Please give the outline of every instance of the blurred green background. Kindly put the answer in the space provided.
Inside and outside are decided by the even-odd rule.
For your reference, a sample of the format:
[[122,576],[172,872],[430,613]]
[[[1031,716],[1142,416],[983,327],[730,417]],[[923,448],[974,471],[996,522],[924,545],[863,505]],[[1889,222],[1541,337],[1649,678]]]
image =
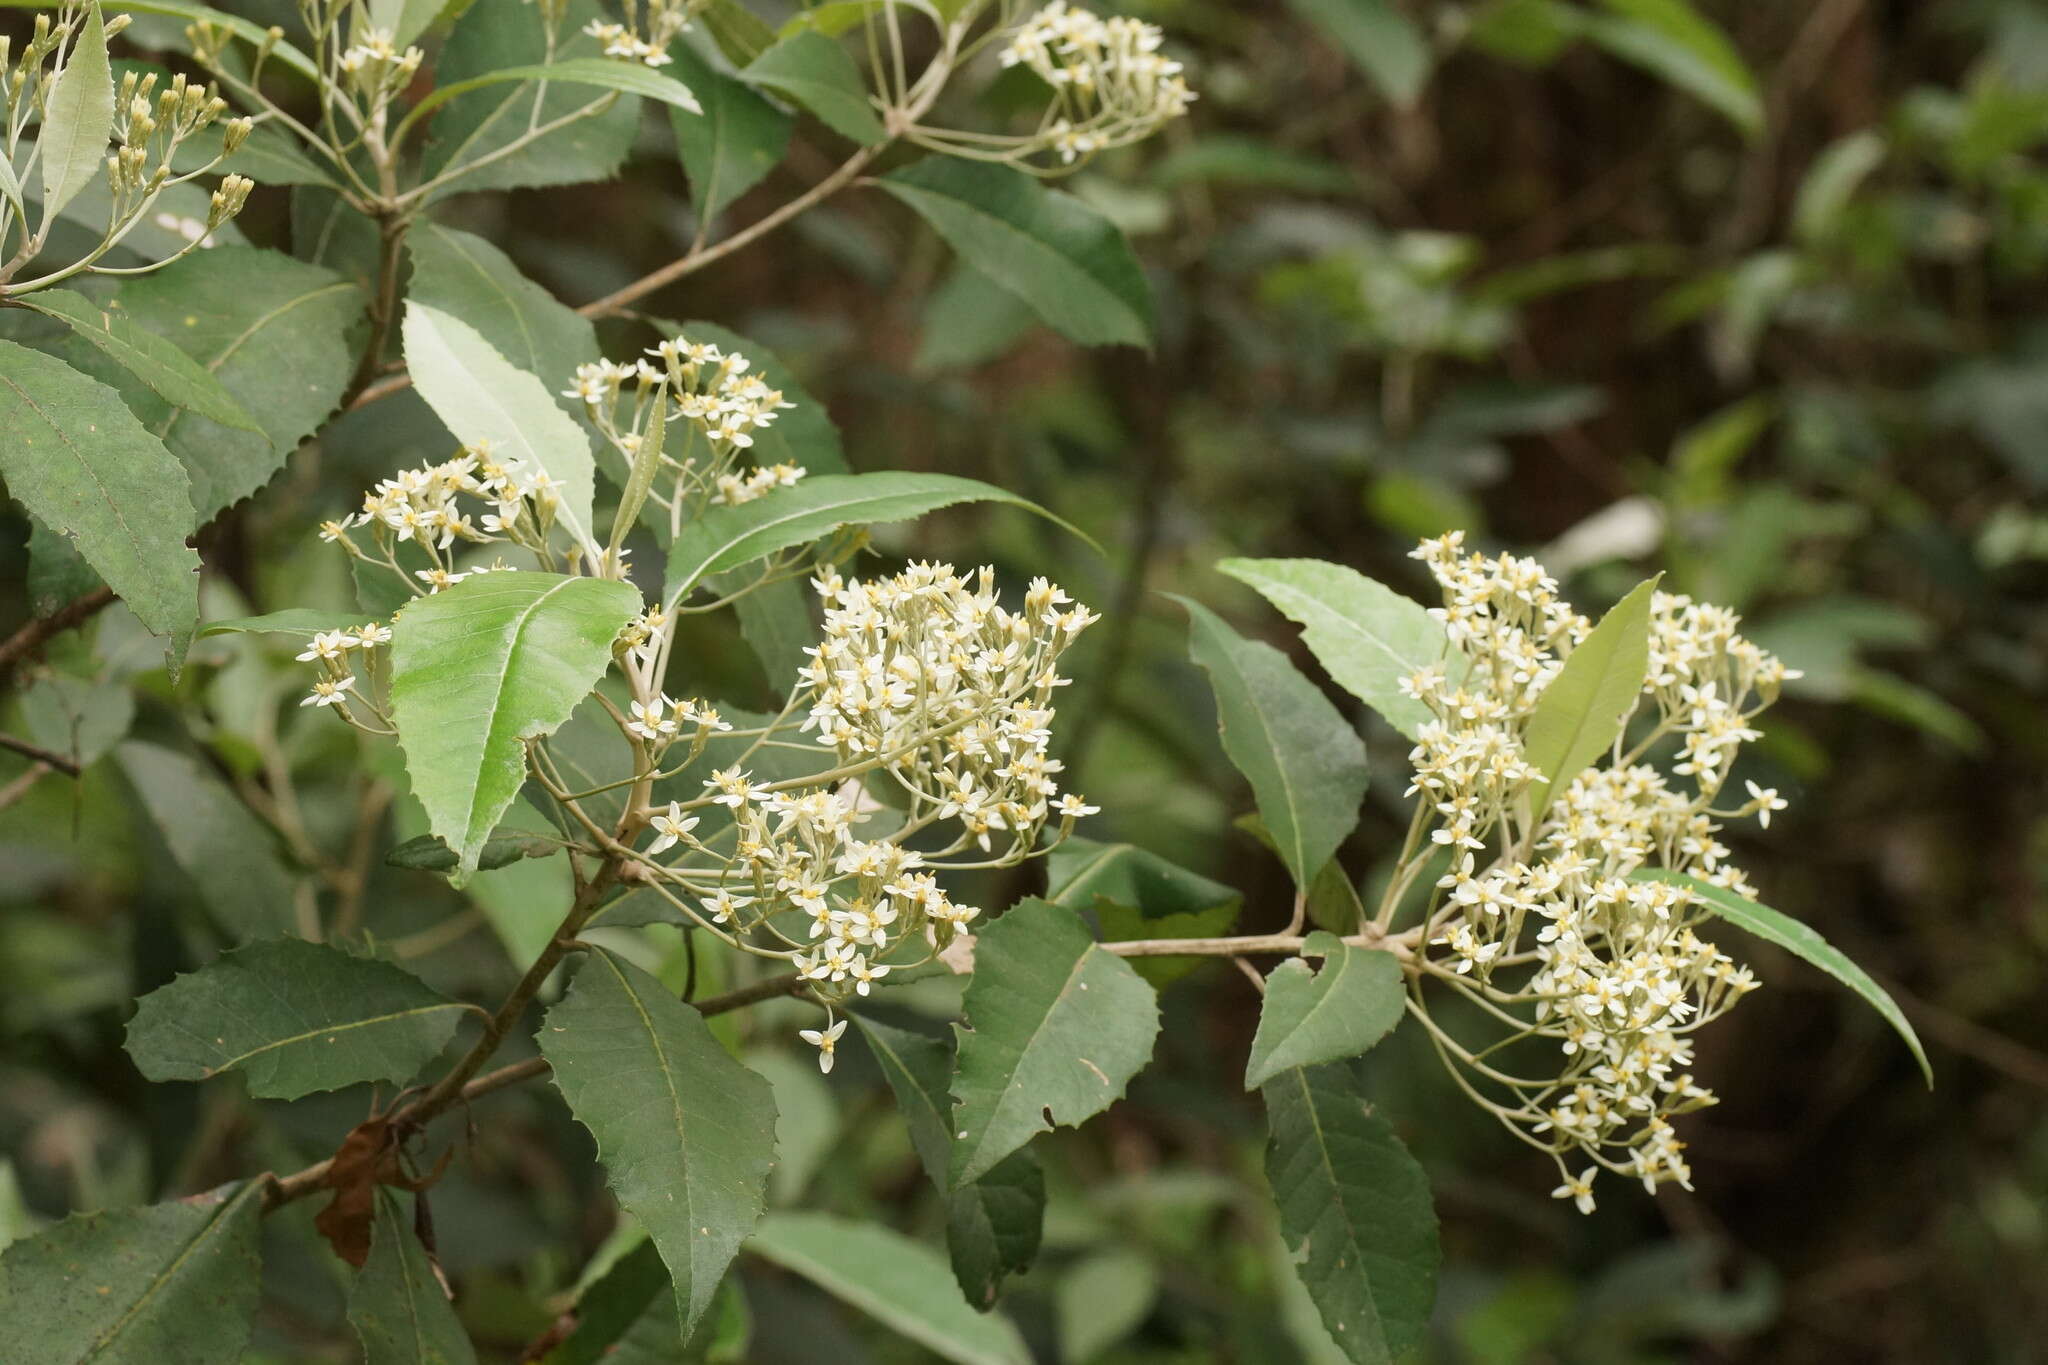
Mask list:
[[[1197,596],[1314,669],[1287,625],[1211,565],[1229,554],[1331,558],[1421,595],[1412,541],[1449,528],[1545,560],[1589,613],[1656,568],[1672,588],[1738,607],[1753,635],[1807,674],[1767,720],[1762,766],[1793,808],[1729,839],[1769,903],[1812,923],[1894,991],[1935,1057],[1933,1093],[1880,1021],[1807,966],[1745,942],[1767,988],[1701,1038],[1701,1076],[1723,1103],[1682,1123],[1699,1191],[1610,1189],[1587,1220],[1546,1197],[1553,1176],[1463,1102],[1411,1036],[1370,1058],[1383,1104],[1435,1182],[1446,1255],[1431,1362],[2029,1362],[2048,1358],[2048,450],[2048,11],[2026,0],[1700,2],[1731,46],[1699,40],[1681,4],[1185,2],[1125,7],[1167,27],[1202,96],[1192,117],[1064,182],[1134,235],[1160,303],[1157,352],[1076,350],[958,263],[892,199],[855,191],[647,303],[651,315],[719,321],[774,351],[841,428],[852,466],[969,473],[1038,500],[1096,536],[1105,555],[1017,513],[950,513],[880,533],[880,550],[1050,575],[1108,617],[1076,649],[1059,730],[1071,785],[1104,808],[1084,833],[1152,848],[1244,893],[1247,930],[1285,922],[1286,874],[1233,822],[1250,799],[1224,758],[1171,591]],[[363,1109],[360,1093],[279,1108],[245,1100],[237,1083],[148,1089],[118,1047],[125,1004],[203,952],[202,917],[252,893],[246,874],[181,871],[132,775],[110,760],[28,791],[0,823],[0,1236],[74,1208],[147,1200],[318,1157]],[[1237,1083],[1257,998],[1227,964],[1205,963],[1168,987],[1158,1060],[1103,1120],[1041,1141],[1053,1194],[1043,1255],[1005,1301],[1047,1361],[1318,1361],[1258,1198],[1261,1119]],[[260,642],[207,642],[174,694],[146,637],[117,611],[52,654],[96,683],[24,674],[10,729],[118,736],[136,680],[135,733],[196,744],[208,791],[270,793],[286,771],[312,852],[281,845],[269,860],[293,878],[344,848],[369,788],[345,731],[302,723],[296,670]],[[496,1359],[515,1360],[611,1227],[585,1138],[546,1089],[482,1105],[433,1210],[465,1318]],[[214,615],[342,593],[340,560],[310,534],[377,476],[436,452],[423,406],[404,394],[347,417],[201,537]],[[682,252],[696,231],[666,122],[650,116],[614,180],[459,197],[439,217],[492,239],[567,303],[595,298]],[[779,1085],[786,1152],[773,1197],[933,1232],[944,1224],[872,1062],[855,1054],[825,1084],[787,1046],[795,1007],[720,1021]],[[515,971],[505,947],[552,926],[562,868],[536,863],[483,876],[475,901],[369,858],[363,925],[439,986],[489,994]],[[260,1360],[352,1360],[340,1286],[302,1205],[272,1222]],[[923,1359],[785,1275],[748,1265],[752,1361]],[[1376,777],[1347,865],[1369,883],[1404,829],[1404,744],[1361,710]],[[307,192],[259,189],[240,225],[249,237],[352,269],[349,244],[314,238]],[[787,163],[730,211],[743,223],[834,165],[832,135],[806,122]],[[767,682],[736,633],[696,641],[733,703],[761,704]],[[25,520],[0,518],[9,629],[53,586],[27,573]],[[627,318],[599,329],[616,356],[653,339]],[[676,971],[674,931],[650,929],[637,948]],[[1039,889],[1030,870],[987,900]],[[191,802],[193,775],[156,775]]]

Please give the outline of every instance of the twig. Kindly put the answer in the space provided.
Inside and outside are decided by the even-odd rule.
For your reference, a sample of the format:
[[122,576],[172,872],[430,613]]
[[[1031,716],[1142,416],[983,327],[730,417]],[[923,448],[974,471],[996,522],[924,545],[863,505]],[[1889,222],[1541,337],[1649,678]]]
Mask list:
[[80,773],[77,761],[9,733],[0,732],[0,747],[22,755],[45,767],[75,778]]
[[45,764],[37,762],[0,789],[0,811],[4,811],[22,799],[42,777],[53,771]]
[[31,619],[0,645],[0,685],[8,681],[19,666],[38,651],[50,638],[89,619],[116,600],[112,589],[103,586],[71,601],[48,616]]

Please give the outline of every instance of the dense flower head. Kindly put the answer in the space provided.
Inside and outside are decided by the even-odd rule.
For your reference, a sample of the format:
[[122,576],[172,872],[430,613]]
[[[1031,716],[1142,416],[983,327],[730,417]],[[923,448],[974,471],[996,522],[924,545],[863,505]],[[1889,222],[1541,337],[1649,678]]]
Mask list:
[[459,542],[473,544],[508,542],[532,548],[544,545],[559,506],[558,487],[550,475],[517,458],[497,458],[486,443],[478,443],[449,461],[405,470],[378,482],[364,497],[360,511],[351,518],[322,524],[321,539],[343,543],[360,555],[348,533],[367,528],[380,550],[411,542],[429,554],[433,564],[414,574],[428,591],[436,591],[480,570],[454,571],[445,554]]
[[813,581],[825,606],[824,636],[800,678],[815,694],[805,725],[848,762],[864,757],[885,758],[890,774],[986,850],[996,841],[1028,846],[1058,795],[1059,762],[1048,756],[1054,690],[1067,682],[1055,671],[1059,655],[1096,616],[1043,579],[1034,580],[1018,613],[999,603],[990,567],[970,580],[946,565],[916,563],[897,575],[863,582],[828,573]]
[[[1742,744],[1758,734],[1751,723],[1793,673],[1736,632],[1735,614],[1673,594],[1653,594],[1647,667],[1636,717],[1609,759],[1577,774],[1539,773],[1522,750],[1527,720],[1591,624],[1558,598],[1556,583],[1533,560],[1467,553],[1455,533],[1425,543],[1416,552],[1442,589],[1447,656],[1405,680],[1404,690],[1432,711],[1411,753],[1419,830],[1448,855],[1425,925],[1425,975],[1484,1004],[1496,1017],[1526,1020],[1510,1051],[1468,1054],[1431,1022],[1438,1045],[1479,1087],[1506,1091],[1503,1104],[1474,1095],[1510,1129],[1556,1158],[1563,1182],[1554,1193],[1589,1211],[1601,1169],[1655,1184],[1691,1178],[1671,1117],[1715,1102],[1692,1075],[1694,1032],[1756,987],[1752,974],[1699,934],[1709,914],[1695,890],[1649,876],[1659,870],[1687,874],[1748,897],[1755,894],[1719,839],[1723,820],[1783,809],[1776,792],[1749,784],[1749,799],[1732,810],[1714,805]],[[1533,809],[1532,792],[1561,778],[1545,809]],[[1532,1068],[1533,1050],[1546,1047],[1552,1061]]]
[[1009,31],[998,55],[1003,67],[1021,66],[1037,74],[1054,91],[1054,106],[1041,139],[1068,165],[1103,150],[1141,140],[1186,113],[1195,96],[1185,81],[1182,64],[1161,54],[1164,35],[1157,26],[1126,17],[1103,18],[1083,8],[1055,0]]
[[582,31],[598,40],[605,56],[659,67],[672,61],[667,49],[690,25],[690,20],[709,0],[646,0],[644,16],[640,0],[627,0],[624,24],[591,20]]

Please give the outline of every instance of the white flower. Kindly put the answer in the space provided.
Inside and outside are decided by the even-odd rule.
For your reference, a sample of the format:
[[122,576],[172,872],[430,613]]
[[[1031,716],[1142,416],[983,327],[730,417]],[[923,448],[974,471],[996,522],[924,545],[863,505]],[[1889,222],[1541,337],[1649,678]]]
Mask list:
[[1786,809],[1788,804],[1774,788],[1760,788],[1755,782],[1746,780],[1745,785],[1752,799],[1750,805],[1757,815],[1760,827],[1768,828],[1772,812]]
[[349,649],[357,647],[361,640],[348,632],[336,630],[317,633],[309,643],[307,649],[296,656],[297,660],[304,662],[317,660],[330,661],[341,659]]
[[846,1027],[847,1020],[841,1019],[822,1030],[800,1029],[799,1038],[819,1049],[819,1064],[821,1072],[829,1074],[833,1068],[836,1044]]
[[651,855],[661,853],[677,843],[700,823],[698,817],[684,815],[680,803],[672,801],[665,813],[655,815],[650,822],[658,837],[651,843],[647,851]]
[[315,683],[308,696],[301,700],[300,706],[317,706],[324,707],[338,705],[345,701],[345,692],[354,685],[356,680],[352,675],[331,679],[324,679]]
[[1598,1174],[1598,1167],[1588,1167],[1575,1179],[1567,1175],[1563,1183],[1551,1192],[1553,1198],[1572,1198],[1581,1214],[1591,1214],[1595,1208],[1595,1200],[1592,1190],[1593,1183]]

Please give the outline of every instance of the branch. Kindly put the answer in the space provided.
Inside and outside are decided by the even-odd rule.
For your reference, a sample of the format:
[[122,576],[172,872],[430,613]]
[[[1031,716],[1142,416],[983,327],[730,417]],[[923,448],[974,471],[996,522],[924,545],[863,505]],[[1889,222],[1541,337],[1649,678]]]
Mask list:
[[68,603],[49,616],[32,619],[0,644],[0,684],[4,684],[21,665],[52,637],[89,619],[116,600],[112,589],[102,586]]
[[0,747],[21,754],[37,763],[75,778],[79,773],[79,765],[70,758],[8,733],[0,732]]
[[[794,972],[773,977],[693,1005],[703,1016],[710,1017],[776,997],[801,993],[805,980]],[[551,1068],[544,1057],[536,1056],[495,1069],[464,1083],[455,1098],[464,1103],[547,1074]],[[266,1203],[266,1212],[319,1191],[332,1164],[331,1157],[288,1176],[274,1178]],[[427,1096],[422,1097],[400,1108],[392,1117],[393,1129],[416,1130],[434,1115],[425,1112]]]

